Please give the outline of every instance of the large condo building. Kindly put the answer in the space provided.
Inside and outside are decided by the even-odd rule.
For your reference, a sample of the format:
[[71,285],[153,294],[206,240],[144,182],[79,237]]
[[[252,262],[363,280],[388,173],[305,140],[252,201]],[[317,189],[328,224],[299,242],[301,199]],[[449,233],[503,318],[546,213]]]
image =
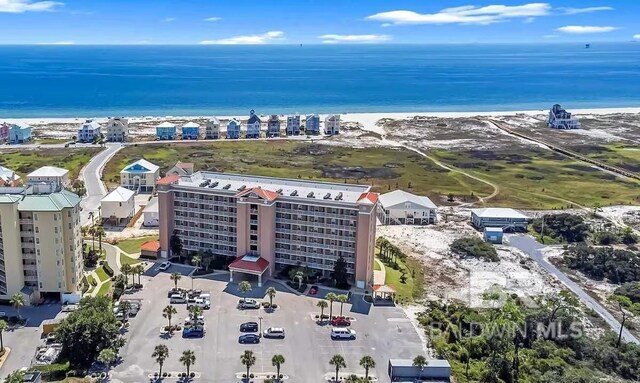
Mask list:
[[14,187],[0,188],[0,299],[8,299],[15,293],[22,293],[28,302],[34,302],[41,298],[60,299],[64,300],[64,293],[78,294],[82,277],[82,248],[80,226],[80,197],[68,191],[62,190],[57,183],[33,185],[28,187]]
[[372,284],[375,239],[377,194],[370,192],[370,186],[283,179],[200,171],[189,176],[170,175],[160,180],[158,184],[161,256],[169,257],[171,236],[176,235],[181,239],[184,251],[210,251],[216,256],[234,257],[235,261],[230,264],[231,279],[235,271],[256,275],[260,284],[263,276],[268,278],[288,266],[306,266],[328,277],[334,269],[335,262],[341,257],[345,260],[352,282],[360,289]]

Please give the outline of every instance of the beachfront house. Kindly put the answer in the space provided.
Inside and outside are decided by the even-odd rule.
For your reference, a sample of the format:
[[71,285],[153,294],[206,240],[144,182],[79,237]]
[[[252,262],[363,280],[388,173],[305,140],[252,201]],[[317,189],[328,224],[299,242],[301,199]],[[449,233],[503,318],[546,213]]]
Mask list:
[[236,139],[240,138],[241,126],[241,122],[234,118],[227,123],[227,129],[226,138],[232,139]]
[[103,221],[108,221],[115,225],[123,224],[127,224],[134,215],[135,213],[135,192],[121,186],[115,189],[105,196],[101,201],[101,206],[100,213]]
[[10,128],[8,124],[4,123],[3,123],[1,124],[0,125],[0,144],[2,144],[9,141],[9,132]]
[[0,165],[0,187],[15,187],[20,186],[21,182],[21,178],[16,172],[11,169],[4,167]]
[[121,180],[121,186],[130,190],[141,192],[153,192],[156,182],[159,178],[159,166],[155,165],[144,159],[141,159],[129,165],[128,165],[120,172]]
[[379,203],[377,207],[377,216],[381,223],[385,225],[420,225],[435,224],[437,221],[437,207],[427,196],[420,196],[400,190],[396,190],[391,192],[383,194],[379,196]]
[[305,133],[308,135],[319,135],[320,133],[320,117],[316,114],[310,114],[306,116],[305,127]]
[[143,213],[143,223],[144,227],[159,227],[159,214],[158,197],[153,197],[147,204],[144,208]]
[[53,184],[57,187],[55,189],[62,187],[66,187],[70,185],[69,170],[62,168],[51,166],[43,166],[33,171],[27,175],[27,184],[30,185],[42,183]]
[[579,129],[581,126],[580,122],[576,119],[572,117],[572,114],[568,112],[564,109],[558,104],[554,104],[549,113],[547,121],[548,127],[556,129]]
[[101,128],[100,124],[96,121],[89,119],[88,118],[81,126],[78,130],[77,137],[77,141],[84,143],[88,143],[96,141],[100,138],[101,132]]
[[218,139],[220,136],[220,122],[217,117],[212,117],[206,122],[205,129],[205,139]]
[[177,135],[176,130],[176,125],[169,122],[164,122],[156,126],[156,140],[175,140]]
[[196,140],[199,138],[200,130],[200,125],[194,122],[187,122],[181,127],[182,135],[182,139],[185,140]]
[[529,219],[527,216],[511,208],[480,208],[471,210],[471,221],[474,227],[481,230],[487,228],[500,228],[505,232],[522,231],[526,231]]
[[260,136],[261,124],[261,119],[256,115],[254,110],[250,110],[250,116],[247,122],[247,131],[246,138],[259,138]]
[[179,161],[170,169],[170,170],[166,172],[165,176],[175,175],[182,176],[188,176],[194,173],[194,164],[192,163],[186,163]]
[[333,136],[334,135],[338,135],[340,132],[340,115],[331,114],[333,115],[328,115],[325,119],[324,123],[325,125],[324,130],[324,134]]
[[128,119],[124,118],[116,117],[114,118],[109,118],[106,129],[106,140],[109,142],[123,142],[127,141],[129,134],[129,130]]
[[279,137],[280,135],[280,123],[279,116],[277,115],[271,115],[267,122],[267,137],[271,138],[272,137]]
[[300,133],[300,115],[296,114],[295,115],[291,115],[287,116],[286,133],[287,136],[299,135]]
[[11,124],[9,130],[9,144],[21,144],[30,141],[32,138],[32,127],[28,125],[24,124]]

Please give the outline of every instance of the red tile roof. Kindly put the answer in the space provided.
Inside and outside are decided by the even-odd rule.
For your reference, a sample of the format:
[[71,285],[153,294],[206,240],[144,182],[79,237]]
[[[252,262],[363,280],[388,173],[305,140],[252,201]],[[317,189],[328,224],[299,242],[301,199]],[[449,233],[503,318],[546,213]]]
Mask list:
[[242,271],[254,272],[258,272],[262,273],[269,267],[269,263],[265,258],[260,257],[255,261],[250,261],[244,260],[245,255],[237,258],[229,265],[229,269],[236,269]]
[[242,197],[247,195],[253,192],[254,193],[258,195],[259,197],[268,201],[272,201],[276,199],[279,195],[278,193],[265,189],[263,189],[260,187],[256,187],[254,188],[246,189],[239,192],[234,196],[238,197]]
[[169,185],[174,183],[180,180],[180,176],[175,174],[167,176],[166,176],[157,181],[157,185]]
[[368,192],[366,193],[362,193],[359,198],[357,202],[362,202],[374,204],[377,203],[379,197],[378,193]]
[[158,252],[160,248],[160,242],[158,241],[148,241],[141,245],[141,246],[140,250],[143,251]]

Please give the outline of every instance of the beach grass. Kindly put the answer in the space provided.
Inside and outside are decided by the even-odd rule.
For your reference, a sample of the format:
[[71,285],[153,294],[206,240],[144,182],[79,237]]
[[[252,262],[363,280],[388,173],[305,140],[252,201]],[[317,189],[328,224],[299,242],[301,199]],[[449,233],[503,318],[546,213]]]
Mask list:
[[493,151],[486,150],[474,151],[432,151],[431,155],[466,172],[490,181],[499,186],[500,193],[491,201],[491,205],[534,209],[567,208],[574,204],[591,207],[597,204],[602,206],[618,204],[640,204],[640,183],[632,179],[622,178],[584,163],[563,156],[557,153],[541,149]]
[[575,146],[571,148],[573,150],[589,157],[633,172],[640,173],[640,150],[637,146],[620,144],[608,144],[606,145],[591,145]]
[[307,142],[279,141],[221,141],[212,142],[159,144],[130,146],[119,151],[106,166],[103,179],[112,187],[120,181],[119,171],[128,164],[140,158],[144,158],[160,166],[163,174],[178,161],[194,163],[196,170],[208,170],[297,179],[373,185],[372,191],[385,192],[398,188],[418,194],[427,195],[437,202],[445,202],[449,193],[464,196],[470,200],[475,196],[489,195],[493,190],[490,186],[457,173],[440,168],[431,161],[409,150],[382,147],[356,148],[324,145]]
[[[123,240],[118,242],[117,245],[121,250],[128,254],[135,254],[140,252],[140,248],[143,243],[150,241],[158,240],[158,236],[147,236],[143,237],[135,238]],[[132,259],[130,256],[126,258]],[[136,262],[127,262],[130,263],[136,263],[137,259]]]
[[101,148],[42,148],[30,150],[17,150],[13,149],[7,150],[0,150],[0,165],[4,166],[11,169],[19,174],[24,179],[27,174],[43,166],[54,166],[64,168],[70,170],[70,179],[76,179],[80,171],[89,161],[95,154],[102,150]]

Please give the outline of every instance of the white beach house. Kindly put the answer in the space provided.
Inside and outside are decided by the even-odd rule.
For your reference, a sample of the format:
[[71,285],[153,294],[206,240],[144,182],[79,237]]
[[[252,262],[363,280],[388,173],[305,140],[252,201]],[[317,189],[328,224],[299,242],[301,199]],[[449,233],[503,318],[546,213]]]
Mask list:
[[159,211],[158,198],[154,197],[148,202],[143,211],[143,225],[146,227],[159,227]]
[[155,186],[155,182],[159,179],[159,167],[144,159],[141,159],[127,166],[120,172],[121,180],[121,186],[130,190],[141,192],[153,192]]
[[89,119],[84,122],[78,130],[77,139],[80,142],[92,142],[100,137],[101,133],[101,128],[99,123],[93,120]]
[[437,222],[437,207],[427,196],[420,196],[400,190],[396,190],[391,192],[380,195],[377,210],[377,216],[381,223],[385,225],[403,224],[410,225],[420,225],[433,224]]
[[250,110],[250,116],[247,122],[247,131],[246,138],[258,138],[260,137],[261,125],[261,119],[256,115],[254,110]]
[[328,115],[325,119],[324,123],[325,125],[324,130],[324,134],[329,135],[338,135],[340,132],[340,115],[339,115],[331,114],[333,115]]
[[29,185],[41,183],[54,184],[59,187],[65,187],[69,186],[70,182],[69,175],[69,170],[62,168],[51,166],[44,166],[35,170],[27,175],[27,184]]
[[286,135],[289,136],[299,135],[300,133],[300,124],[301,120],[299,114],[294,114],[296,115],[291,115],[287,116],[286,131]]
[[205,129],[205,139],[218,139],[220,136],[220,122],[218,118],[216,117],[212,117],[206,122]]
[[571,116],[573,115],[564,109],[558,104],[554,104],[549,113],[547,121],[549,127],[557,129],[579,129],[581,126],[580,122],[576,119]]
[[128,119],[124,118],[117,117],[115,118],[110,118],[107,123],[106,128],[106,140],[109,142],[125,142],[129,135],[129,128]]
[[126,188],[120,186],[115,189],[105,196],[101,201],[101,210],[100,210],[102,221],[106,220],[116,225],[128,223],[135,213],[135,192]]
[[0,187],[16,187],[20,185],[21,178],[16,172],[8,168],[4,167],[0,165]]

